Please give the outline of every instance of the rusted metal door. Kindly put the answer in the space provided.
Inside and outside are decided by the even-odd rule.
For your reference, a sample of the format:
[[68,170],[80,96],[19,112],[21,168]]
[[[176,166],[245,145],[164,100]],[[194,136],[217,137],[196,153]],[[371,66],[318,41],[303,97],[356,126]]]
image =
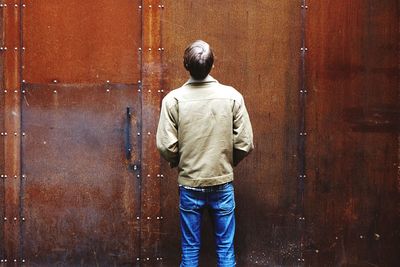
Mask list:
[[[3,114],[8,122],[0,124],[7,126],[8,137],[1,140],[16,140],[21,146],[20,152],[15,151],[19,146],[7,144],[1,162],[8,179],[3,179],[5,186],[4,233],[5,248],[2,252],[1,262],[25,263],[31,266],[98,266],[133,265],[140,254],[140,194],[140,143],[141,103],[139,82],[141,74],[139,48],[141,44],[141,15],[136,1],[118,1],[118,4],[105,1],[18,1],[1,5],[5,24],[5,38],[2,49],[6,59],[5,79],[12,80],[5,87],[10,92],[1,95],[1,100],[6,97]],[[12,125],[20,124],[21,131],[10,129]],[[11,96],[18,100],[13,102]]]

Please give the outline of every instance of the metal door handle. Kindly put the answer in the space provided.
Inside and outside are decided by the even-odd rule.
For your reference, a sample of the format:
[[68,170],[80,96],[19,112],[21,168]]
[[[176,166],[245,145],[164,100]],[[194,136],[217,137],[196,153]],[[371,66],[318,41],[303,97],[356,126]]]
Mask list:
[[131,136],[131,108],[129,107],[127,107],[126,114],[126,123],[125,142],[125,150],[126,158],[129,162],[130,161],[132,157],[132,153]]

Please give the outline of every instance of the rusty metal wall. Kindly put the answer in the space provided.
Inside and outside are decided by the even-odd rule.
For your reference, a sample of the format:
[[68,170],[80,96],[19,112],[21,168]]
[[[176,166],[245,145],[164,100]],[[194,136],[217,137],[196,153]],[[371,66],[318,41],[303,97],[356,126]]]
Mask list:
[[[254,127],[256,150],[236,169],[237,229],[236,242],[239,266],[395,266],[399,259],[398,173],[399,163],[399,2],[394,0],[319,1],[315,0],[249,1],[201,1],[143,0],[99,1],[11,0],[1,6],[1,54],[0,131],[12,134],[0,137],[0,173],[9,176],[0,183],[0,211],[7,220],[1,220],[0,247],[1,260],[24,262],[34,266],[65,265],[104,266],[118,265],[141,266],[177,266],[180,256],[177,173],[160,160],[154,140],[161,98],[170,90],[180,86],[188,78],[182,65],[183,50],[188,43],[196,39],[205,39],[215,48],[216,60],[212,75],[221,82],[232,85],[243,93]],[[203,230],[202,267],[215,264],[212,234],[207,230]],[[212,223],[206,215],[204,223],[208,230]]]
[[307,266],[397,266],[400,260],[398,252],[400,247],[399,192],[399,157],[400,104],[399,91],[399,1],[391,0],[374,1],[370,0],[336,1],[325,1],[309,0],[308,4],[306,30],[306,44],[308,49],[306,54],[308,99],[306,116],[307,142],[307,176],[305,190],[305,215],[306,221],[305,244],[305,261]]
[[[163,88],[168,91],[182,85],[188,78],[182,63],[184,50],[187,44],[197,39],[204,39],[213,46],[216,56],[215,67],[211,74],[222,83],[230,84],[243,93],[254,129],[256,150],[236,169],[235,189],[237,204],[237,234],[236,243],[239,266],[292,266],[297,263],[300,252],[300,239],[297,220],[297,180],[298,159],[297,151],[298,129],[298,105],[301,20],[299,1],[281,1],[235,1],[165,1],[165,11],[162,18],[162,39],[165,50],[163,61],[165,71]],[[166,266],[177,266],[180,256],[177,175],[176,171],[172,170],[163,162],[162,169],[163,177],[161,189],[162,209],[165,216],[161,226],[163,249]],[[210,220],[205,219],[203,238],[202,266],[212,266],[215,261],[213,240]]]

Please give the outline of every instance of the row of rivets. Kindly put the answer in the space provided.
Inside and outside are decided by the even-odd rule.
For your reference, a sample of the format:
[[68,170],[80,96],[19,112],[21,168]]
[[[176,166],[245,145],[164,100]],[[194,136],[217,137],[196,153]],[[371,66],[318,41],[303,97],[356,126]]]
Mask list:
[[[6,221],[9,219],[6,217],[4,217],[3,220]],[[17,217],[15,217],[14,216],[13,221],[17,221]],[[20,219],[23,221],[25,221],[25,218],[23,217]]]
[[300,90],[300,93],[307,93],[307,90]]
[[308,176],[304,175],[299,175],[300,180],[301,179],[304,179]]
[[[0,177],[1,178],[7,178],[9,177],[5,174],[1,174]],[[24,174],[20,177],[25,178],[26,178],[26,175]],[[14,175],[14,178],[18,178],[18,176],[16,175]]]
[[[0,9],[2,7],[6,8],[7,6],[7,4],[0,4]],[[21,6],[25,8],[27,6],[25,4],[21,4],[23,5]],[[19,4],[14,4],[14,8],[15,6],[17,9],[18,5]]]
[[[164,51],[165,49],[162,47],[160,47],[156,50],[160,51]],[[146,50],[151,51],[152,51],[152,47],[151,49],[150,47]],[[138,51],[142,51],[142,48],[138,48]]]
[[301,8],[308,9],[308,5],[301,5]]
[[305,217],[299,217],[298,219],[301,221],[305,221]]
[[165,176],[162,174],[157,174],[157,177],[162,178]]
[[[163,8],[166,6],[162,5],[158,5],[158,8]],[[150,5],[147,7],[151,8],[154,6]],[[140,9],[143,7],[140,5],[139,8]]]
[[304,262],[306,260],[303,258],[298,258],[298,262]]
[[306,136],[307,134],[307,132],[300,132],[299,135],[302,136]]
[[308,51],[308,48],[304,47],[301,47],[300,50],[303,51]]
[[[150,258],[146,257],[148,258],[144,258],[140,259],[139,257],[135,259],[138,261],[150,261]],[[157,257],[156,260],[159,261],[163,260],[163,258],[161,257]]]
[[[16,89],[15,91],[14,89],[14,93],[18,93],[20,91]],[[4,93],[8,93],[9,90],[6,89],[5,91],[4,89]]]
[[[1,259],[0,262],[3,263],[7,263],[8,260],[6,259]],[[15,263],[19,261],[16,259],[14,259],[13,262],[15,262]],[[23,259],[20,261],[23,263],[25,263],[25,260]]]
[[[8,49],[8,47],[0,47],[0,51],[4,50],[5,51],[9,50]],[[14,51],[18,51],[19,48],[18,47],[14,47]],[[22,50],[25,50],[25,47],[22,47]]]
[[[8,133],[6,132],[2,132],[1,131],[0,136],[8,136]],[[14,136],[17,136],[19,134],[16,132],[14,132]],[[23,132],[22,135],[23,136],[25,136],[27,134]]]
[[[161,216],[158,216],[157,215],[156,220],[160,220],[165,219]],[[147,220],[151,220],[151,217],[146,217]],[[139,215],[138,217],[136,217],[137,220],[141,220],[140,219]]]

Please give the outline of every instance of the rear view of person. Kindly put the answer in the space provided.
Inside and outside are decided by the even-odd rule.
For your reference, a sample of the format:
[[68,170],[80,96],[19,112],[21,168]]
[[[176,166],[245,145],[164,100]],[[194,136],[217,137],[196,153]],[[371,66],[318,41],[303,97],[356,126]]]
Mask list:
[[160,117],[157,133],[157,147],[163,157],[169,162],[171,167],[178,167],[178,179],[180,198],[180,225],[182,237],[182,257],[181,266],[188,267],[198,266],[200,246],[200,238],[202,214],[204,209],[208,209],[212,218],[214,229],[218,266],[235,266],[236,262],[233,243],[235,231],[235,207],[234,190],[232,182],[234,178],[233,169],[253,148],[253,135],[250,121],[242,95],[232,87],[221,84],[209,75],[213,66],[214,58],[212,49],[206,42],[199,40],[189,45],[184,52],[184,67],[190,74],[190,79],[181,87],[172,91],[163,98]]

